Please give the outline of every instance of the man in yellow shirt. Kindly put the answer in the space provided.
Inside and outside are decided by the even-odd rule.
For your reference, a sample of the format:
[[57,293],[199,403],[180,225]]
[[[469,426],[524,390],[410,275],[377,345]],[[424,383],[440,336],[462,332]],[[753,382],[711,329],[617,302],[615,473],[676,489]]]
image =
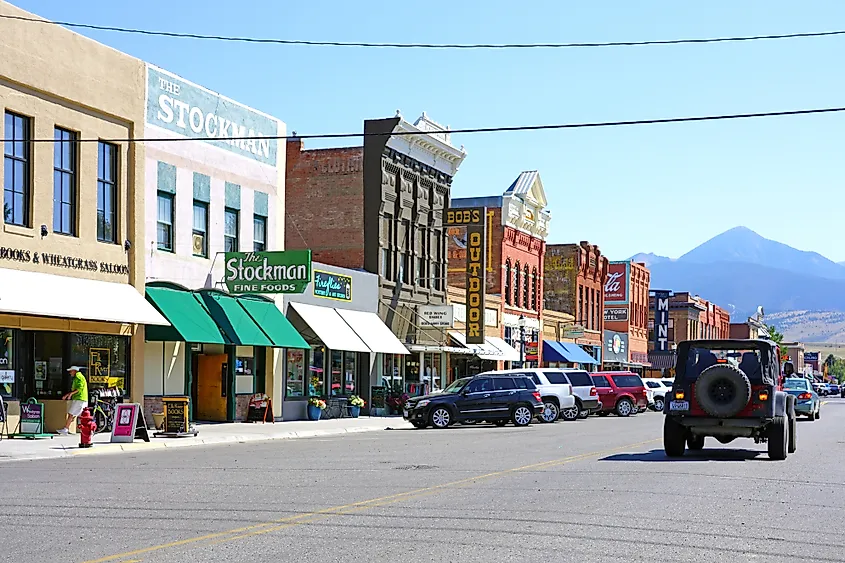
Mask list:
[[87,382],[84,376],[80,371],[82,369],[77,366],[72,366],[67,370],[72,378],[71,391],[63,396],[63,400],[68,401],[66,426],[56,432],[65,435],[69,434],[69,429],[75,418],[79,416],[88,403],[88,393]]

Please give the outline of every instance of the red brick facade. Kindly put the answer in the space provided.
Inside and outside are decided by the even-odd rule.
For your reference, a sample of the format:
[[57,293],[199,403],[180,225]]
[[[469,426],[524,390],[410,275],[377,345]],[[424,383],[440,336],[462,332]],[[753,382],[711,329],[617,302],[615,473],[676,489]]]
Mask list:
[[570,314],[575,318],[574,324],[581,325],[586,329],[601,334],[604,329],[603,311],[604,303],[604,281],[607,275],[608,259],[602,255],[598,246],[583,240],[580,244],[553,244],[546,247],[544,274],[544,290],[545,308]]
[[[628,311],[628,321],[605,321],[605,330],[627,333],[629,338],[628,355],[630,363],[648,363],[648,328],[650,311],[649,302],[650,272],[644,263],[627,262],[628,266],[625,282],[627,286],[627,304],[623,305],[611,304],[605,304],[605,308],[615,308],[626,307]],[[621,262],[615,262],[612,264],[624,264]]]

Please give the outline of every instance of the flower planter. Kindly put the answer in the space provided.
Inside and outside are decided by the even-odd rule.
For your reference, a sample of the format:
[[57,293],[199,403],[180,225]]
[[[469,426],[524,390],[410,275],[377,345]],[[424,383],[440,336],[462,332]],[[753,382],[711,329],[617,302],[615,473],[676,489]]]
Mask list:
[[319,420],[321,417],[322,411],[319,407],[308,404],[307,409],[308,419],[314,421]]
[[360,407],[356,406],[351,406],[350,409],[350,413],[353,418],[358,418],[360,414]]

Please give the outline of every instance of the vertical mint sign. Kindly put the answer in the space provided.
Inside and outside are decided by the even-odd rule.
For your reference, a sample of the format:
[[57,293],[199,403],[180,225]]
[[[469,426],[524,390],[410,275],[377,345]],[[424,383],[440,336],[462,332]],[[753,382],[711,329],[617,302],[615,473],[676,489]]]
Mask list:
[[279,135],[279,121],[191,83],[155,67],[147,65],[147,95],[146,122],[189,138],[197,138],[259,162],[277,167],[278,139],[272,138]]
[[234,294],[255,293],[303,293],[311,278],[311,250],[296,250],[293,251],[229,252],[224,255],[225,268],[223,281],[229,292]]

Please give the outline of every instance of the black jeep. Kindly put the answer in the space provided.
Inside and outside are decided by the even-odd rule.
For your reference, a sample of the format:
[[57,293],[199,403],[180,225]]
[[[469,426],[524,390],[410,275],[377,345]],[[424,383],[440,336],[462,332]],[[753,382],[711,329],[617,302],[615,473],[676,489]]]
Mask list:
[[664,448],[667,456],[674,457],[683,456],[686,446],[693,450],[702,450],[706,436],[714,437],[725,445],[738,437],[754,438],[755,443],[768,442],[769,459],[782,460],[796,450],[795,397],[783,392],[778,345],[770,340],[696,340],[683,342],[678,345],[676,374],[672,390],[664,403]]

